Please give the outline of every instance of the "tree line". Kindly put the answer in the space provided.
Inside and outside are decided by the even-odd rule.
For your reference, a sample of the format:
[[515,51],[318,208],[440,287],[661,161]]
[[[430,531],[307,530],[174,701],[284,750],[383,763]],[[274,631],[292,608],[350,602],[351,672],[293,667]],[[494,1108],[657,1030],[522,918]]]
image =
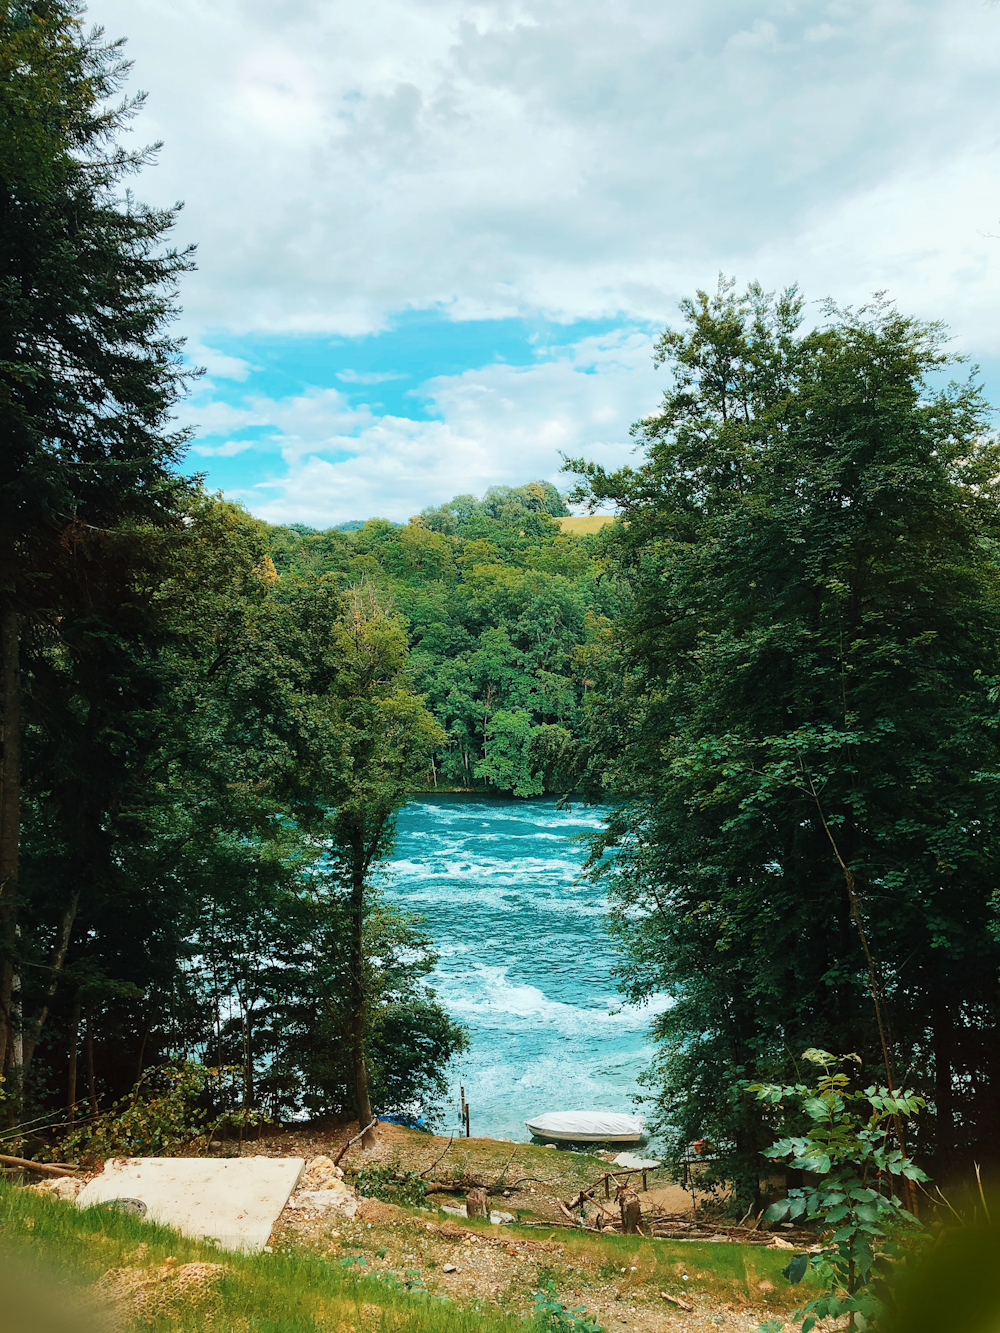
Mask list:
[[492,486],[481,499],[466,494],[414,516],[405,526],[378,519],[320,532],[301,525],[269,529],[271,555],[279,572],[334,574],[346,579],[369,577],[408,625],[413,682],[442,728],[441,742],[429,755],[424,781],[431,790],[477,789],[523,797],[559,790],[559,778],[536,763],[538,754],[581,732],[587,690],[593,685],[589,664],[618,609],[618,581],[609,575],[598,552],[597,535],[564,530],[558,519],[570,515],[564,499],[550,482],[532,482],[520,487]]

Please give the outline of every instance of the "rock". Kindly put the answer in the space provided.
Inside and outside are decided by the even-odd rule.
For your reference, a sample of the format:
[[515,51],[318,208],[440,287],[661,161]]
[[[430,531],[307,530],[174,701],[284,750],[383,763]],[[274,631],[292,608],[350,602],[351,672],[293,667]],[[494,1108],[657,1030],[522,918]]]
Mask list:
[[28,1187],[32,1192],[52,1196],[62,1200],[74,1200],[84,1187],[85,1182],[77,1178],[69,1176],[64,1176],[46,1180]]
[[297,1191],[291,1201],[292,1206],[310,1212],[322,1213],[337,1212],[348,1217],[354,1217],[358,1207],[358,1195],[342,1182],[336,1180],[324,1187]]
[[494,1225],[507,1225],[512,1224],[515,1220],[515,1216],[507,1212],[492,1210],[489,1215],[490,1222]]
[[120,1198],[135,1198],[148,1205],[148,1220],[171,1226],[200,1240],[208,1236],[227,1249],[259,1252],[268,1241],[272,1226],[283,1209],[305,1166],[301,1158],[271,1158],[257,1156],[223,1160],[204,1158],[139,1158],[107,1160],[102,1174],[94,1178],[81,1191],[76,1202],[81,1209]]
[[344,1171],[327,1156],[319,1156],[308,1161],[301,1180],[301,1186],[306,1189],[312,1190],[328,1188],[336,1181],[342,1181],[344,1177]]
[[142,1199],[130,1197],[120,1197],[103,1201],[99,1206],[109,1211],[132,1217],[144,1217],[148,1210],[148,1205]]
[[455,1273],[461,1271],[453,1264],[447,1264],[442,1267],[442,1272],[447,1273]]
[[657,1168],[661,1165],[660,1161],[643,1159],[634,1154],[626,1152],[621,1152],[612,1159],[615,1164],[627,1169],[646,1169],[651,1170]]
[[442,1206],[442,1211],[452,1216],[468,1219],[468,1212],[465,1204],[447,1204]]

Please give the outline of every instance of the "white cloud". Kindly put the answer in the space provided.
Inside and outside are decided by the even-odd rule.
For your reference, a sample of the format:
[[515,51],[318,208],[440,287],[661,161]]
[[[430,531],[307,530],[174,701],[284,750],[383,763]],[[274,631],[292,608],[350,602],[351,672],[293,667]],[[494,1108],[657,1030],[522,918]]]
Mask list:
[[194,341],[188,341],[184,349],[186,355],[190,363],[203,369],[213,381],[219,379],[244,382],[256,367],[245,359],[229,355],[207,345],[199,339]]
[[[558,319],[622,314],[639,319],[669,318],[675,297],[722,268],[750,278],[766,267],[847,300],[886,285],[925,315],[959,315],[970,338],[993,329],[996,296],[988,231],[1000,215],[999,11],[979,0],[621,0],[369,0],[364,6],[321,0],[215,0],[93,0],[90,17],[129,37],[138,84],[152,91],[140,132],[166,140],[160,167],[142,185],[151,198],[186,197],[181,234],[200,242],[200,271],[185,284],[188,327],[200,336],[210,329],[361,332],[382,326],[395,310],[438,306],[459,315],[537,314]],[[897,243],[873,249],[865,200],[882,199],[881,234]],[[963,287],[970,271],[987,273],[993,285],[971,296]]]
[[351,369],[347,369],[336,372],[336,378],[345,383],[368,385],[373,385],[398,379],[403,377],[394,372],[358,372]]
[[354,518],[378,515],[402,521],[423,508],[462,492],[480,493],[493,483],[520,484],[530,478],[549,479],[565,490],[569,480],[560,471],[560,454],[583,454],[611,465],[625,460],[633,449],[627,430],[638,411],[653,408],[663,387],[653,370],[648,336],[619,334],[585,340],[554,358],[523,368],[496,364],[455,376],[434,378],[425,389],[439,420],[416,420],[394,416],[369,419],[347,434],[335,395],[313,394],[306,399],[257,403],[254,412],[275,427],[270,443],[279,446],[287,469],[282,476],[241,493],[253,511],[273,522],[304,521],[321,527]]
[[[267,0],[92,0],[90,18],[128,37],[138,85],[151,91],[138,134],[166,141],[158,166],[138,187],[152,202],[186,198],[177,238],[199,242],[199,270],[185,281],[183,327],[209,376],[184,414],[207,435],[201,458],[275,459],[276,477],[243,493],[266,516],[326,523],[377,512],[399,519],[456,492],[557,474],[559,449],[614,461],[628,455],[627,425],[656,402],[647,340],[623,337],[586,342],[524,368],[497,365],[442,378],[428,359],[424,389],[438,420],[381,415],[333,390],[305,389],[278,400],[257,391],[259,366],[225,351],[236,335],[362,334],[387,327],[402,311],[433,310],[450,318],[613,319],[635,326],[673,320],[678,297],[726,272],[777,287],[799,279],[807,296],[856,303],[884,288],[910,313],[951,322],[959,347],[976,355],[999,351],[1000,209],[1000,8],[975,0],[520,0]],[[339,370],[341,385],[378,384],[391,372]]]

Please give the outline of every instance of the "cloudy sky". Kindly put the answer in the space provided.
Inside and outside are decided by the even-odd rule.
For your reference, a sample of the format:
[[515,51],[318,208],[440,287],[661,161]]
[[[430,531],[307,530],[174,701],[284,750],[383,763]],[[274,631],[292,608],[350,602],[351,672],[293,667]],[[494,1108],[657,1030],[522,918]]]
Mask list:
[[798,280],[809,298],[857,302],[884,288],[911,314],[945,319],[1000,401],[1000,5],[975,0],[470,0],[92,0],[88,17],[129,42],[134,85],[150,94],[136,134],[165,141],[158,165],[140,184],[149,202],[185,201],[179,238],[199,244],[199,270],[185,281],[183,329],[193,361],[208,368],[183,412],[198,433],[190,461],[210,482],[267,519],[325,525],[378,514],[402,521],[424,506],[495,483],[559,477],[561,451],[615,462],[629,457],[628,424],[654,407],[663,385],[650,360],[652,334],[674,318],[677,298],[725,273],[775,286]]

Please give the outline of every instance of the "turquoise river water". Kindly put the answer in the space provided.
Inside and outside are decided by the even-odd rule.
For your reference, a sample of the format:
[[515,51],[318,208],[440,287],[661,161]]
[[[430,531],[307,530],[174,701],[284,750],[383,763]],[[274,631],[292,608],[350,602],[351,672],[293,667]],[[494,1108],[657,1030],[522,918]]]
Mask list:
[[600,1109],[633,1112],[636,1077],[650,1057],[649,1023],[666,998],[639,1008],[624,1008],[611,974],[616,955],[605,930],[603,890],[577,880],[586,853],[579,838],[600,827],[602,810],[578,805],[561,811],[554,800],[513,801],[487,797],[450,795],[415,798],[401,811],[396,848],[386,881],[386,896],[423,915],[441,958],[431,981],[445,1007],[471,1030],[471,1050],[452,1068],[453,1098],[448,1108],[447,1129],[458,1128],[458,1086],[464,1084],[473,1134],[527,1140],[524,1118],[547,1111]]

